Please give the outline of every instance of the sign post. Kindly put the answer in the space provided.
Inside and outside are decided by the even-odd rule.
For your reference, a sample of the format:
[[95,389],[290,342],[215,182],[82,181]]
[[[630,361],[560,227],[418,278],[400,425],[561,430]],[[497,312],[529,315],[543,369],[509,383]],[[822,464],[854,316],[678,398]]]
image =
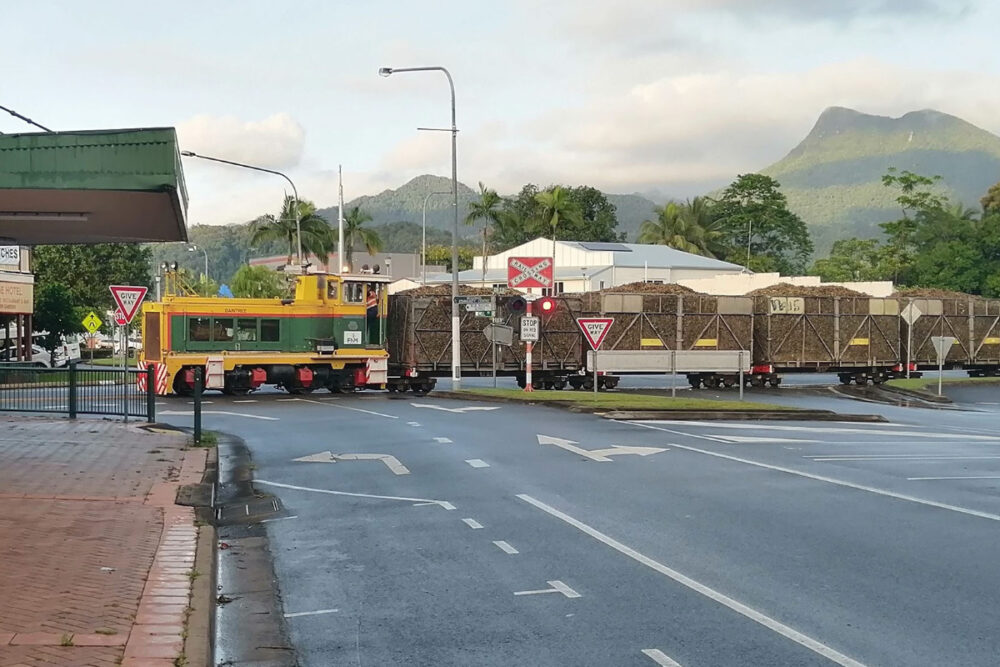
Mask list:
[[901,316],[908,326],[907,335],[906,377],[910,379],[911,370],[912,348],[912,331],[913,325],[922,314],[922,312],[916,305],[911,302],[900,312]]
[[[129,384],[127,375],[128,367],[128,325],[139,310],[148,290],[146,286],[110,285],[109,289],[124,321],[121,331],[122,342],[123,368],[125,376],[123,380],[124,406],[124,420],[128,421],[128,394]],[[118,321],[117,313],[116,311],[116,321]]]
[[[92,338],[96,332],[100,329],[102,322],[98,316],[92,311],[83,319],[82,323],[84,327],[88,332]],[[93,341],[91,339],[88,343],[90,350],[91,363],[93,363],[94,357],[94,346],[92,345]]]
[[938,356],[939,373],[938,390],[938,396],[942,396],[943,372],[943,365],[948,353],[957,340],[955,337],[945,336],[933,336],[931,338]]
[[593,387],[595,395],[598,390],[598,374],[597,367],[598,351],[610,328],[614,321],[614,318],[577,318],[577,323],[594,352]]

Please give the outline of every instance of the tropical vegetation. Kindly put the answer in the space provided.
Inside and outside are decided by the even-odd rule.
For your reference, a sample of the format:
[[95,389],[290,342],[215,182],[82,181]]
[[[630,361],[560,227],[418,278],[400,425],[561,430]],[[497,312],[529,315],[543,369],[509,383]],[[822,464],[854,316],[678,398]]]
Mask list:
[[369,227],[365,227],[365,223],[371,222],[372,216],[356,205],[350,209],[344,217],[344,240],[346,265],[353,269],[353,257],[356,246],[360,244],[365,248],[369,255],[373,255],[381,250],[382,242],[377,232]]
[[287,262],[291,264],[293,256],[297,256],[299,250],[297,240],[301,230],[301,249],[303,257],[314,255],[325,263],[336,244],[336,237],[327,221],[316,213],[315,204],[307,200],[298,200],[286,195],[280,212],[276,215],[268,214],[260,217],[252,224],[251,246],[274,241],[281,242],[287,249]]

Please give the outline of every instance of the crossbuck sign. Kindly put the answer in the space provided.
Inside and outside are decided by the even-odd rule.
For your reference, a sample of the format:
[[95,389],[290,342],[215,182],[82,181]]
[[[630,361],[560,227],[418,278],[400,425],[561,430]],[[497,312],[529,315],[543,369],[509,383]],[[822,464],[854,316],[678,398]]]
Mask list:
[[553,262],[551,258],[523,257],[511,257],[508,261],[508,288],[551,288],[553,284]]

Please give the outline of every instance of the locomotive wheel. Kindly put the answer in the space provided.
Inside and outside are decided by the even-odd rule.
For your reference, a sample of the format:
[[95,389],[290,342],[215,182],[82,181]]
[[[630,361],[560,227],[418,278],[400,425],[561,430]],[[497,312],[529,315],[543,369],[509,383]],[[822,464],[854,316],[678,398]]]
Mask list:
[[173,382],[173,390],[178,396],[185,397],[193,396],[193,388],[189,386],[184,379],[186,369],[182,368],[175,374]]

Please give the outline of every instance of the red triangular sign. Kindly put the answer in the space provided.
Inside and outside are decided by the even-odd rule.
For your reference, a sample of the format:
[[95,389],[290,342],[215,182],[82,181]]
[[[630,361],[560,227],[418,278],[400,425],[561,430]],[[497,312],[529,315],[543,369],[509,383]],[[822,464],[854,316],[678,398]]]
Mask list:
[[131,286],[111,285],[110,290],[117,305],[125,319],[126,323],[130,323],[139,309],[148,289],[143,286]]
[[588,342],[594,350],[598,350],[607,334],[615,318],[578,318],[576,320]]

